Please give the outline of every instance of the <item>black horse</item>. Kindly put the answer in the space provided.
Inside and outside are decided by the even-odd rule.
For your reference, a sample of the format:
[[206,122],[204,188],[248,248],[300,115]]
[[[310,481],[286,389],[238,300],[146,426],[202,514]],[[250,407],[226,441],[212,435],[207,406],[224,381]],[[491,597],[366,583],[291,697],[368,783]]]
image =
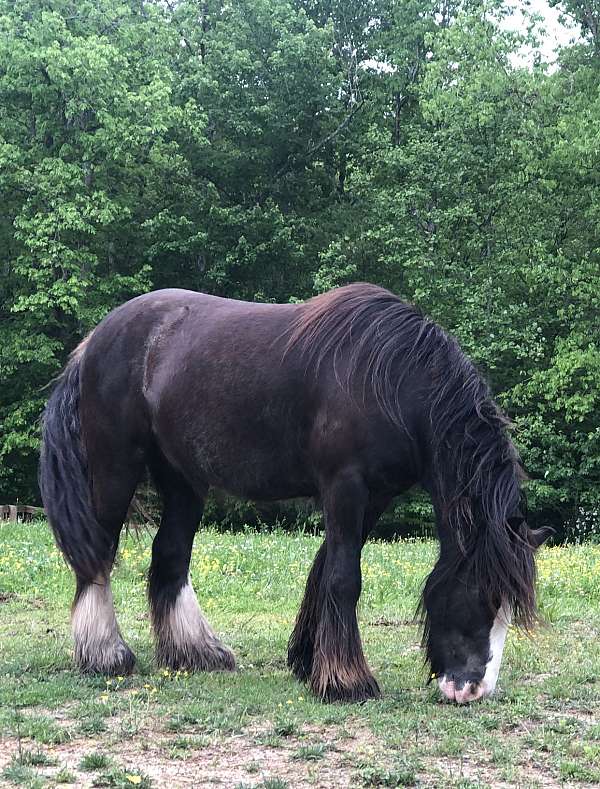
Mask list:
[[378,696],[380,690],[364,658],[355,610],[361,589],[360,555],[367,536],[393,497],[419,482],[431,495],[437,519],[441,555],[424,588],[425,648],[432,670],[445,696],[462,703],[490,694],[495,686],[509,618],[528,626],[535,620],[534,551],[544,536],[527,528],[521,509],[521,466],[507,432],[507,421],[492,400],[488,388],[455,341],[436,324],[386,290],[357,283],[294,305],[251,304],[182,290],[163,290],[135,298],[110,313],[73,353],[49,401],[44,416],[40,484],[46,510],[59,546],[76,574],[77,586],[72,615],[76,663],[84,670],[119,675],[132,669],[135,658],[119,633],[110,590],[110,574],[123,522],[138,482],[149,467],[165,506],[154,542],[148,589],[159,664],[176,669],[235,669],[234,656],[213,632],[200,610],[188,574],[192,545],[210,485],[247,498],[268,500],[302,496],[319,498],[325,516],[325,539],[315,558],[289,645],[288,661],[293,673],[323,699],[356,701]]

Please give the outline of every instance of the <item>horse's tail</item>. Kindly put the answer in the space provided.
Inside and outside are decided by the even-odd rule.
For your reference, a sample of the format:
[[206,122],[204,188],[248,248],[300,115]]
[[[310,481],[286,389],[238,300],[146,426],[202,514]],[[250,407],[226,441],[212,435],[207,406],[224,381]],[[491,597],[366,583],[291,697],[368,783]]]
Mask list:
[[82,581],[92,581],[105,570],[107,559],[111,552],[111,538],[98,522],[93,507],[86,455],[81,429],[80,414],[80,370],[84,347],[83,343],[73,355],[59,378],[46,406],[42,422],[42,444],[39,471],[39,485],[45,510],[57,543],[65,558]]

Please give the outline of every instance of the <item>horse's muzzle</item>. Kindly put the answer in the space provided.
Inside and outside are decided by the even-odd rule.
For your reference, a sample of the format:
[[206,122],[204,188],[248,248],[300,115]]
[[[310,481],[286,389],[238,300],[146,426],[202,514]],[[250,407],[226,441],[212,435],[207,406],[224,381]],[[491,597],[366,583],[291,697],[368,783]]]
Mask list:
[[446,674],[438,678],[438,685],[441,692],[446,699],[460,704],[465,704],[488,696],[493,693],[494,687],[489,687],[484,678],[482,681],[456,681],[452,678],[448,678]]

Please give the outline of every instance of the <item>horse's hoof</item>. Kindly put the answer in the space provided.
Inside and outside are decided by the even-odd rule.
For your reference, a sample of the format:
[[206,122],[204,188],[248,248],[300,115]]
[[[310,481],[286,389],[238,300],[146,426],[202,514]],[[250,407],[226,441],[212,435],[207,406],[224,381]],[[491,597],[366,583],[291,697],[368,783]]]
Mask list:
[[109,676],[124,676],[132,673],[136,663],[136,659],[134,654],[124,641],[120,640],[118,642],[100,646],[92,651],[80,648],[76,645],[74,653],[74,659],[81,672],[85,674],[99,674]]
[[236,670],[236,660],[233,652],[220,641],[210,645],[204,644],[198,646],[193,644],[175,647],[171,644],[157,644],[156,650],[157,664],[161,667],[176,671],[226,671],[231,672]]
[[352,685],[345,685],[340,683],[330,682],[324,687],[315,687],[311,682],[311,688],[315,694],[325,703],[332,703],[336,702],[347,703],[360,703],[373,699],[377,699],[381,697],[381,692],[378,684],[374,677],[370,676],[366,676]]

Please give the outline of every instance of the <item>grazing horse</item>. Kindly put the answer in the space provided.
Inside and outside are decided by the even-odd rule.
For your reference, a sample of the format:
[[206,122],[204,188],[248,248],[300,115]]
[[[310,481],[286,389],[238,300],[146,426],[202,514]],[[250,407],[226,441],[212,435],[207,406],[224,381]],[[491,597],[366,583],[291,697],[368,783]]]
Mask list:
[[503,416],[491,398],[488,387],[455,342],[439,326],[388,291],[368,284],[354,284],[320,295],[303,304],[255,304],[176,289],[157,291],[135,298],[111,312],[74,351],[52,394],[44,415],[39,487],[58,544],[77,576],[72,618],[75,660],[82,670],[117,675],[132,670],[135,658],[118,630],[109,579],[127,507],[147,467],[163,497],[162,519],[153,543],[148,591],[158,664],[175,669],[232,670],[236,660],[203,616],[188,576],[192,545],[210,485],[246,498],[266,500],[317,496],[324,510],[325,536],[309,574],[304,597],[289,643],[288,662],[294,674],[324,700],[360,701],[380,695],[363,653],[355,611],[361,590],[361,549],[374,525],[393,497],[420,483],[433,499],[440,544],[440,555],[423,591],[424,643],[431,670],[445,696],[462,704],[494,691],[509,619],[528,626],[535,620],[534,551],[545,536],[528,528],[521,507],[521,468]]

